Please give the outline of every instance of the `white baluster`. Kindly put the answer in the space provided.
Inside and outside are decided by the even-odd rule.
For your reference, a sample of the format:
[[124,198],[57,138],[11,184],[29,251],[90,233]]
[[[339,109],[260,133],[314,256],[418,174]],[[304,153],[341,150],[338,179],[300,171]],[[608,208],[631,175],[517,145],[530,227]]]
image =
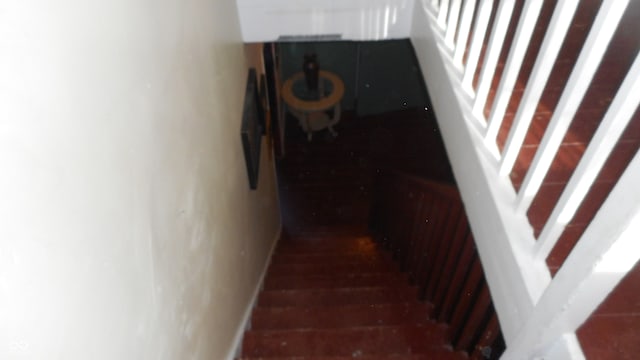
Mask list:
[[492,84],[498,59],[502,49],[506,33],[513,11],[515,0],[501,0],[496,15],[492,32],[489,41],[482,70],[480,76],[475,99],[473,106],[473,112],[480,118],[484,118],[483,112],[491,85]]
[[543,1],[541,0],[527,0],[524,5],[508,57],[494,101],[487,128],[486,141],[495,141],[497,135],[503,120],[512,92],[520,71],[523,60],[529,45],[532,33],[539,16]]
[[478,9],[476,16],[472,40],[462,81],[463,88],[469,92],[473,92],[472,85],[473,80],[479,60],[480,53],[484,44],[484,40],[493,4],[493,0],[482,0]]
[[457,66],[461,67],[464,54],[466,50],[471,24],[475,10],[476,0],[465,0],[462,16],[459,27],[460,27],[456,41],[455,46],[454,58],[454,62]]
[[553,248],[565,227],[571,220],[610,154],[635,112],[640,102],[640,56],[637,57],[592,139],[581,160],[568,183],[538,239],[536,246],[537,256],[543,259],[547,257]]
[[501,359],[522,359],[543,358],[545,349],[564,334],[573,333],[596,310],[599,305],[640,259],[640,243],[637,238],[640,233],[640,192],[637,188],[640,183],[640,152],[634,158],[585,232],[536,305],[528,320],[523,324],[519,333],[509,345]]
[[438,20],[438,24],[440,28],[445,29],[446,25],[446,23],[449,7],[449,0],[442,0],[441,2],[437,20]]
[[530,123],[556,59],[578,4],[576,0],[560,0],[556,6],[531,74],[524,92],[506,143],[500,166],[500,173],[503,177],[510,173],[528,130]]
[[451,7],[449,14],[449,17],[447,21],[447,26],[445,36],[445,42],[449,48],[453,49],[454,45],[454,39],[458,23],[460,11],[461,10],[462,0],[452,0]]
[[554,158],[570,124],[586,92],[622,16],[630,0],[605,0],[602,4],[577,61],[566,85],[536,154],[528,171],[518,195],[518,209],[523,210],[527,209],[538,190]]
[[435,10],[439,9],[439,2],[440,4],[439,0],[431,0],[431,5]]

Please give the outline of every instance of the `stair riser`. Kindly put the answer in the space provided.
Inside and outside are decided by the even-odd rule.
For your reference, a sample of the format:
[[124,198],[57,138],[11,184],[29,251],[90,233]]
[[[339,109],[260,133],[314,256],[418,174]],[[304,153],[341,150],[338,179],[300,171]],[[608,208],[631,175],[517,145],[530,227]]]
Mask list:
[[333,255],[327,254],[321,255],[308,253],[306,254],[274,254],[274,255],[271,261],[272,264],[299,264],[303,265],[322,264],[326,265],[330,264],[334,265],[347,264],[377,264],[389,266],[394,266],[395,264],[390,256],[374,255],[345,254],[339,255]]
[[351,356],[355,357],[367,355],[403,354],[422,353],[435,349],[444,349],[444,347],[431,344],[445,344],[444,330],[433,326],[427,327],[380,327],[360,328],[345,330],[334,329],[330,330],[288,331],[250,331],[245,334],[243,353],[247,356]]
[[[468,360],[468,358],[465,354],[459,353],[453,353],[447,349],[443,350],[439,349],[430,349],[426,355],[385,355],[361,356],[354,359],[360,360]],[[269,357],[268,360],[354,360],[353,356],[304,356],[303,358],[299,357]],[[238,360],[267,360],[262,357],[243,357]]]
[[369,276],[352,276],[348,277],[344,276],[336,277],[329,276],[323,277],[299,276],[269,276],[265,279],[264,288],[266,290],[305,289],[327,289],[348,288],[371,287],[378,287],[395,286],[408,284],[408,280],[404,276],[381,274],[376,274]]
[[425,304],[416,303],[384,305],[366,304],[356,306],[326,307],[256,308],[252,316],[252,330],[283,329],[305,329],[314,328],[318,329],[372,326],[407,325],[412,324],[417,325],[427,323],[430,311],[430,307]]
[[334,290],[305,290],[273,291],[263,291],[260,295],[258,301],[258,306],[263,307],[311,306],[335,306],[365,304],[376,304],[399,303],[414,301],[417,299],[417,289],[408,287],[390,287],[374,289],[361,288]]
[[398,266],[384,263],[376,264],[371,264],[348,263],[344,264],[274,264],[269,268],[269,276],[283,276],[292,274],[314,276],[312,275],[333,276],[339,276],[358,273],[365,273],[369,274],[376,273],[397,273],[399,270]]

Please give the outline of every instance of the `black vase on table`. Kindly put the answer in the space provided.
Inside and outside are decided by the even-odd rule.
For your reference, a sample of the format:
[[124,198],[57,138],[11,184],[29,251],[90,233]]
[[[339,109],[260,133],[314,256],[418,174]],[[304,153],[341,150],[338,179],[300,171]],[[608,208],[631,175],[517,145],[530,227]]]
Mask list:
[[317,56],[314,52],[313,54],[304,54],[303,70],[308,90],[312,91],[316,91],[318,89],[319,75],[319,65],[317,61]]

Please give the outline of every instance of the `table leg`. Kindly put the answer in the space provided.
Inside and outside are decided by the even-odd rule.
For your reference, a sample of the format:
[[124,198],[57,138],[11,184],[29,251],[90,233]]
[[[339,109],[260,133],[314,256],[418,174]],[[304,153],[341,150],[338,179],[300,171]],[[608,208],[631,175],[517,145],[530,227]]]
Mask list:
[[312,140],[313,130],[312,130],[309,118],[309,113],[305,112],[304,114],[307,127],[307,137],[309,142],[313,141]]

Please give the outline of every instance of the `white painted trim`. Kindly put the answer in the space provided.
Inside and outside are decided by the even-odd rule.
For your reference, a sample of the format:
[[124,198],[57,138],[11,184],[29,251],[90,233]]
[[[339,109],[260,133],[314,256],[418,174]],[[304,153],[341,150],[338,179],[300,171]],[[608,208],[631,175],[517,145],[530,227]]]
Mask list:
[[447,22],[447,26],[445,34],[446,43],[452,50],[454,47],[454,39],[456,31],[458,24],[459,17],[462,4],[462,0],[452,0],[451,8],[449,12],[449,16]]
[[252,313],[258,299],[259,294],[263,288],[264,280],[270,265],[275,249],[282,234],[282,224],[276,233],[266,260],[261,274],[257,282],[249,302],[246,308],[241,321],[235,333],[230,351],[225,358],[227,360],[233,360],[237,358],[241,355],[243,337],[245,332],[250,328],[250,322]]
[[512,16],[515,3],[515,0],[504,0],[499,3],[494,24],[487,47],[484,63],[482,67],[475,99],[473,106],[473,110],[477,117],[484,119],[484,110],[491,85],[493,81],[498,60],[504,44],[505,35]]
[[634,114],[640,103],[640,56],[636,56],[635,60],[606,114],[600,123],[583,156],[567,184],[550,217],[538,238],[535,251],[537,257],[546,258],[553,248],[563,231],[566,225],[570,222],[609,156]]
[[[537,360],[541,359],[544,360],[565,360],[569,359],[576,360],[582,360],[586,359],[582,351],[582,349],[575,333],[566,333],[559,337],[555,342],[545,353],[543,358],[533,358]],[[520,360],[523,358],[519,357],[513,360]],[[507,360],[507,358],[501,358],[501,360]]]
[[473,80],[479,61],[480,54],[484,44],[484,40],[490,17],[493,4],[493,0],[481,0],[479,8],[477,12],[476,17],[472,40],[462,81],[463,88],[470,93],[473,93]]
[[636,190],[640,181],[640,151],[635,156],[602,206],[538,303],[533,313],[524,325],[523,330],[502,355],[504,359],[527,359],[542,356],[554,341],[563,334],[573,332],[584,322],[640,259],[640,244],[637,240],[640,229],[640,193]]
[[[352,0],[319,2],[311,0],[236,0],[236,5],[238,12],[243,42],[268,42],[275,41],[282,36],[308,36],[313,37],[325,35],[340,35],[343,40],[353,40],[360,41],[390,39],[403,39],[408,37],[411,26],[412,11],[415,0]],[[391,15],[385,22],[385,15],[388,11]]]
[[440,6],[438,14],[438,22],[439,26],[443,29],[445,28],[449,9],[449,0],[442,0]]
[[500,175],[506,175],[510,173],[522,145],[543,91],[569,27],[579,1],[571,0],[559,0],[553,14],[538,55],[523,95],[504,148],[500,170]]
[[[454,58],[454,62],[457,66],[462,67],[462,62],[463,58],[466,48],[470,31],[472,21],[475,10],[476,1],[472,1],[466,0],[462,12],[462,17],[460,21],[460,27],[456,41],[455,46]],[[419,6],[419,1],[416,2],[416,8],[420,7]],[[414,9],[414,22],[417,10],[416,12]]]
[[541,0],[527,0],[523,8],[505,67],[495,98],[492,110],[488,122],[486,138],[487,142],[494,142],[501,126],[508,105],[526,53],[531,40],[531,36],[540,13],[543,1]]
[[498,176],[498,162],[486,149],[483,138],[473,123],[471,105],[460,84],[460,74],[453,66],[440,33],[431,24],[435,24],[435,18],[418,4],[414,12],[412,41],[426,81],[446,148],[474,235],[487,280],[507,344],[512,340],[533,309],[535,303],[551,280],[550,273],[544,261],[533,261],[531,251],[535,242],[532,229],[525,215],[512,212],[516,195],[508,178]]
[[614,33],[630,0],[605,0],[602,4],[558,103],[537,152],[525,177],[518,196],[518,209],[524,211],[529,207],[540,187],[582,100],[587,90]]
[[[491,149],[486,147],[480,130],[476,125],[477,120],[471,110],[471,100],[461,86],[461,75],[451,58],[433,15],[418,5],[414,12],[413,27],[411,39],[429,90],[445,145],[476,243],[478,251],[507,346],[509,348],[530,318],[538,301],[551,282],[551,277],[545,262],[532,256],[532,252],[535,242],[532,229],[525,214],[513,212],[516,196],[509,178],[498,174],[499,164]],[[561,335],[545,355],[549,359],[580,359],[584,358],[575,334],[568,333]]]
[[439,0],[430,0],[429,2],[425,2],[429,0],[417,0],[419,1],[423,1],[424,3],[425,8],[432,14],[437,17],[437,15],[439,7]]
[[[434,15],[418,4],[414,13],[411,39],[426,82],[451,164],[462,198],[507,346],[503,359],[584,359],[575,332],[640,258],[640,246],[637,242],[637,235],[640,231],[640,192],[635,191],[640,179],[640,153],[637,154],[555,278],[551,279],[544,257],[535,257],[536,242],[525,212],[515,210],[517,197],[508,176],[500,173],[501,165],[487,145],[472,109],[472,100],[463,87],[462,74],[452,58]],[[616,134],[624,128],[623,123],[640,101],[640,93],[632,80],[625,81],[604,120],[604,126],[621,112],[626,115],[613,122]],[[629,79],[637,77],[640,66],[640,59],[629,72]],[[599,133],[609,132],[605,127]]]

